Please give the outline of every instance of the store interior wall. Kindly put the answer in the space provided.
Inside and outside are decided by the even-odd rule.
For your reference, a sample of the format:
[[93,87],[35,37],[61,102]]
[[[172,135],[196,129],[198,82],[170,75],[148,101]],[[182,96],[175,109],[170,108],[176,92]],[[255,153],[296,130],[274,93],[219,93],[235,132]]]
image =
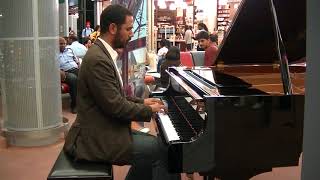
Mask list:
[[199,3],[194,5],[198,5],[201,10],[202,8],[204,13],[203,16],[203,22],[207,25],[209,32],[213,32],[216,30],[217,18],[217,0],[199,0],[195,2]]

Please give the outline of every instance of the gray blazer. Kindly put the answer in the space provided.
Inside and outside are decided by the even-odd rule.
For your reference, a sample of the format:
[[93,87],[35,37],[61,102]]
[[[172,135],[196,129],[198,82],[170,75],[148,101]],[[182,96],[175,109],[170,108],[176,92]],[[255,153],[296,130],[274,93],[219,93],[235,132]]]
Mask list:
[[129,98],[124,95],[120,82],[118,74],[110,54],[100,40],[96,40],[93,46],[87,52],[82,62],[78,77],[77,110],[78,112],[77,117],[66,138],[64,149],[67,153],[75,157],[76,160],[102,161],[118,165],[126,164],[131,158],[132,148],[131,125],[131,121],[150,121],[152,114],[152,109],[148,106],[143,105],[143,99],[137,98]]

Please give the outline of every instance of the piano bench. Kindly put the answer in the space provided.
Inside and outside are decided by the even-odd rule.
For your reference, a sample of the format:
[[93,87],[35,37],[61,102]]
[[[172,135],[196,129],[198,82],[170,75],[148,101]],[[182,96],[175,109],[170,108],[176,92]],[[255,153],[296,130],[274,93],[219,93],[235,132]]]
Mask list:
[[112,165],[104,164],[105,163],[87,162],[89,161],[74,162],[73,159],[62,150],[59,155],[56,161],[47,178],[47,180],[74,180],[78,179],[85,180],[112,180],[113,178]]

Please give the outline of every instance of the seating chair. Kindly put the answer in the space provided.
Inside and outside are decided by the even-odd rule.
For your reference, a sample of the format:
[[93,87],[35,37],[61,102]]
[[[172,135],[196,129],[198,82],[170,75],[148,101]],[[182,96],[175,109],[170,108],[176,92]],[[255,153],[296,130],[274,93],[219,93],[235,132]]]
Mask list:
[[205,51],[190,51],[190,52],[192,56],[193,61],[195,66],[204,66],[204,59]]
[[70,157],[62,150],[59,155],[56,161],[47,178],[47,180],[75,180],[79,179],[84,180],[112,180],[113,178],[112,165],[109,165],[104,163],[100,163],[90,162],[86,161],[76,162]]

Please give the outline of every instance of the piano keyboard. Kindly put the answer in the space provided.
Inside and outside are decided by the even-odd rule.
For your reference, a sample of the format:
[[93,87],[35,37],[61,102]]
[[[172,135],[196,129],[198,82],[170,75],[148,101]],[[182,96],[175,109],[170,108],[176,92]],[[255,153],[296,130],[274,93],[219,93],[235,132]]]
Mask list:
[[176,141],[183,142],[188,142],[192,140],[203,130],[203,126],[204,122],[200,115],[195,111],[184,97],[161,97],[162,100],[167,104],[168,112],[167,114],[162,113],[158,113],[158,122],[162,128],[163,134],[165,138],[168,143],[172,143]]
[[169,116],[168,115],[163,113],[159,113],[158,115],[159,117],[159,121],[162,129],[166,130],[165,131],[164,135],[167,142],[180,141],[180,138],[171,121]]

